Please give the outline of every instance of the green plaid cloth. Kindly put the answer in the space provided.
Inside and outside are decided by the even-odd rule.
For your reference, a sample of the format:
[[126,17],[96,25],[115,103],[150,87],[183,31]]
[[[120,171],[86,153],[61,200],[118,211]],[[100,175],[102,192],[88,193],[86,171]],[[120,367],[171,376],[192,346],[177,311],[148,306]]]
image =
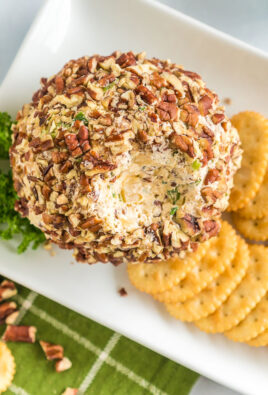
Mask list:
[[[17,367],[14,381],[5,394],[32,395],[60,395],[67,387],[78,388],[80,394],[114,394],[118,395],[161,394],[189,395],[190,390],[197,378],[197,374],[134,342],[109,329],[17,284],[18,294],[13,299],[20,305],[20,312],[16,324],[37,326],[37,340],[36,344],[14,343],[8,344],[15,358]],[[73,365],[70,370],[60,373],[54,372],[54,361],[47,361],[38,341],[42,340],[63,345],[65,356],[71,360]],[[5,327],[1,327],[1,336]]]

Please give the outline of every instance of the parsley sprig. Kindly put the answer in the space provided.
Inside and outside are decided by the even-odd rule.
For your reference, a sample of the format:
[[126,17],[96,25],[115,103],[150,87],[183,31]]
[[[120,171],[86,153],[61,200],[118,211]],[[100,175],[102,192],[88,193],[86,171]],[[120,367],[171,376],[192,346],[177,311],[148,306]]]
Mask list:
[[[21,241],[17,248],[19,254],[23,252],[31,245],[33,249],[35,249],[46,240],[46,239],[42,231],[32,225],[27,218],[22,218],[14,209],[14,205],[18,197],[14,189],[11,170],[4,172],[0,169],[0,238],[7,240],[11,239],[16,235],[20,235]],[[8,151],[11,144],[11,127],[12,123],[11,118],[7,113],[0,113],[0,159],[8,159]]]
[[177,185],[175,188],[167,191],[168,196],[172,204],[176,204],[176,203],[180,198],[180,193],[178,192]]

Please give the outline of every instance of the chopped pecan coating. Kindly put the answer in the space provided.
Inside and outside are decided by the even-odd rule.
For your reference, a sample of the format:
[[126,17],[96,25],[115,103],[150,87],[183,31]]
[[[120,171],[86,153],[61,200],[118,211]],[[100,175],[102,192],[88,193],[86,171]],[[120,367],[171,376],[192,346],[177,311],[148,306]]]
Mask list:
[[236,131],[226,117],[215,93],[209,90],[199,75],[167,60],[147,59],[145,53],[135,54],[131,52],[122,53],[115,51],[109,56],[94,55],[71,60],[54,76],[42,79],[40,88],[33,96],[32,102],[23,106],[17,117],[18,122],[13,127],[13,144],[10,151],[15,187],[19,197],[15,208],[24,216],[29,216],[33,224],[41,228],[45,234],[62,248],[73,249],[77,260],[90,263],[98,261],[105,263],[110,261],[115,265],[125,262],[154,262],[161,259],[167,259],[186,250],[192,251],[198,242],[206,239],[217,231],[217,225],[212,229],[205,221],[216,221],[227,205],[234,173],[239,166],[241,153],[239,139]]

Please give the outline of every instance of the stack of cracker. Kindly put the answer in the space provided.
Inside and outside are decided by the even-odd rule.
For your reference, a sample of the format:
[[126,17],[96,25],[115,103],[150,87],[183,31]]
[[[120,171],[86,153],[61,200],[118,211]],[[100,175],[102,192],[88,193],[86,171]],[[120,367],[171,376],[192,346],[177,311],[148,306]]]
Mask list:
[[[133,285],[141,291],[149,293],[157,300],[163,303],[170,314],[177,319],[187,322],[192,322],[203,331],[210,333],[224,333],[229,339],[240,342],[245,342],[253,346],[263,346],[268,345],[268,247],[260,244],[248,244],[227,221],[222,221],[222,227],[218,236],[203,243],[195,253],[188,253],[184,259],[176,258],[153,264],[128,264],[128,271],[129,278]],[[229,211],[232,211],[233,220],[239,232],[248,239],[256,241],[268,241],[268,121],[259,114],[252,112],[243,112],[233,117],[232,122],[239,132],[244,152],[241,169],[235,174],[234,185],[230,199]]]

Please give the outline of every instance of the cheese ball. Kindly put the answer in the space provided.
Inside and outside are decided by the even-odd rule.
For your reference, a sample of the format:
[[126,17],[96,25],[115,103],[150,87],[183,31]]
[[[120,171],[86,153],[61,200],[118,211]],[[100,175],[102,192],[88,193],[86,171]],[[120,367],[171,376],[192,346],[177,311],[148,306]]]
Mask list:
[[19,197],[16,206],[17,210],[45,233],[46,237],[63,248],[73,249],[76,260],[91,263],[109,261],[116,265],[122,262],[154,262],[195,250],[198,244],[216,235],[220,229],[220,215],[227,207],[234,174],[240,166],[241,158],[240,140],[237,132],[226,116],[216,94],[207,88],[199,75],[167,60],[147,59],[145,53],[121,53],[117,51],[109,56],[87,56],[68,62],[55,76],[41,79],[41,87],[33,96],[31,103],[24,105],[13,128],[13,143],[10,153],[15,188]]

